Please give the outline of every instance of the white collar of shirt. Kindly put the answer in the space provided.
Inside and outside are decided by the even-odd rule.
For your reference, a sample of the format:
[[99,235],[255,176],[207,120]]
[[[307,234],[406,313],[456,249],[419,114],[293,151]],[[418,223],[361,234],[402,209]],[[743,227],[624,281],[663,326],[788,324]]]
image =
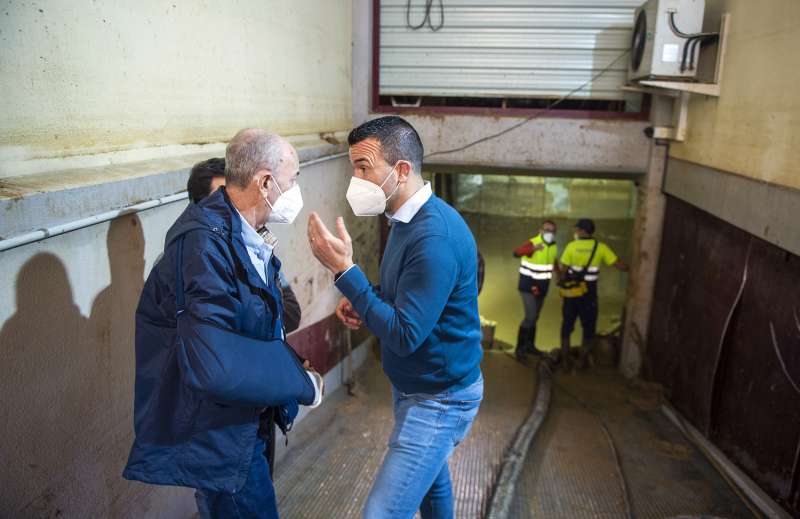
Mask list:
[[262,237],[258,233],[241,214],[237,209],[239,215],[242,223],[242,230],[241,234],[252,263],[255,269],[263,281],[268,284],[266,278],[266,266],[272,255],[274,247],[266,243]]
[[432,196],[432,188],[430,182],[425,182],[424,186],[413,195],[394,213],[386,213],[387,218],[392,222],[409,223],[419,211],[422,207]]

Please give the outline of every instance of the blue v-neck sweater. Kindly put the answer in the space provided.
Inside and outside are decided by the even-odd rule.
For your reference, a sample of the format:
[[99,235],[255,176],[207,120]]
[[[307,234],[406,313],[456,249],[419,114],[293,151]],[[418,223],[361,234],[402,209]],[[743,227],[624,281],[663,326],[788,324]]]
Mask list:
[[477,300],[477,250],[472,234],[463,219],[454,209],[435,196],[431,196],[409,223],[393,223],[380,269],[380,287],[372,286],[361,269],[355,266],[339,277],[335,285],[349,299],[369,330],[377,336],[381,343],[383,369],[397,389],[405,393],[422,393],[433,394],[460,389],[479,379],[482,354],[480,324]]

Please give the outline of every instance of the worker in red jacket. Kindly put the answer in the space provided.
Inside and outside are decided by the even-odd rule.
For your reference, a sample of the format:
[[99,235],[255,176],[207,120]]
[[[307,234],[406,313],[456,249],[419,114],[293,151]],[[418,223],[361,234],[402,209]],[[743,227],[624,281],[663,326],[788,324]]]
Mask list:
[[541,355],[541,351],[536,348],[535,342],[537,321],[554,272],[554,265],[557,259],[558,248],[555,242],[556,224],[551,220],[544,220],[539,233],[514,250],[514,256],[521,258],[518,287],[523,303],[525,311],[525,316],[519,327],[518,336],[515,353],[517,359],[522,360],[526,353]]

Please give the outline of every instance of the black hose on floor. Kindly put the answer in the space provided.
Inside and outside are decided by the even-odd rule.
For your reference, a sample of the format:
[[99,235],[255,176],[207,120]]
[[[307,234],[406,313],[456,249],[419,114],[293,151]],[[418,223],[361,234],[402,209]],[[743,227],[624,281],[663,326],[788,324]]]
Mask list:
[[511,446],[505,456],[487,508],[486,519],[507,519],[509,514],[521,470],[535,436],[541,427],[549,409],[551,394],[552,368],[550,360],[545,358],[538,363],[538,385],[535,402],[531,413],[519,429]]

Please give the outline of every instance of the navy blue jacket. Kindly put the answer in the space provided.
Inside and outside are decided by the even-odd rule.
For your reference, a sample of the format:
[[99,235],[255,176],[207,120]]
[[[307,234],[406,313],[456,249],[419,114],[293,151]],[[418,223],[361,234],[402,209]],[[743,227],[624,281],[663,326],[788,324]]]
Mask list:
[[168,232],[163,255],[147,278],[136,314],[136,372],[134,414],[135,438],[123,477],[144,482],[234,492],[244,485],[257,438],[259,416],[266,407],[278,407],[279,422],[288,427],[297,412],[297,403],[311,404],[315,391],[296,355],[281,338],[280,262],[273,256],[268,268],[268,285],[263,282],[251,263],[241,236],[241,220],[223,188],[198,204],[190,204]]

